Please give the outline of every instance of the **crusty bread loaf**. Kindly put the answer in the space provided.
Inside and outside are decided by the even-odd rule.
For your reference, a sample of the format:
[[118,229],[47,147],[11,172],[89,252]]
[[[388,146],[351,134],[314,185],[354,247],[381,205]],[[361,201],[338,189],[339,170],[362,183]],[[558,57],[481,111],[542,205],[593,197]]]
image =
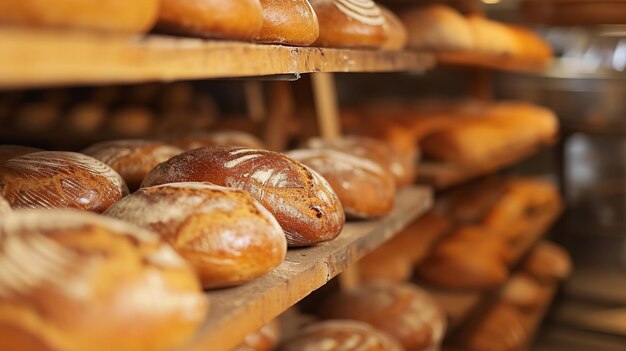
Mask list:
[[459,13],[448,6],[440,5],[435,5],[427,7],[417,7],[400,14],[401,19],[407,27],[408,35],[408,46],[414,49],[418,49],[442,51],[447,51],[472,50],[474,46],[474,39],[472,30],[465,18]]
[[543,295],[542,288],[537,280],[528,274],[522,273],[517,273],[509,279],[509,281],[505,284],[500,293],[500,298],[505,301],[519,308],[526,309],[535,307],[541,304],[543,299]]
[[285,342],[280,349],[282,351],[302,351],[306,350],[327,351],[333,351],[337,350],[348,351],[404,351],[404,348],[390,335],[366,323],[358,321],[338,319],[325,321],[313,324],[300,331],[293,337]]
[[14,209],[29,208],[74,208],[97,212],[101,212],[120,199],[128,193],[128,189],[121,177],[115,171],[105,164],[91,157],[78,153],[45,151],[28,154],[11,159],[0,165],[0,192]]
[[203,183],[173,183],[143,188],[121,200],[105,211],[105,215],[121,219],[153,231],[158,234],[194,266],[205,288],[227,287],[244,283],[267,273],[283,262],[287,248],[285,236],[281,228],[272,215],[246,192]]
[[559,245],[547,241],[543,241],[532,251],[522,264],[522,269],[537,279],[544,282],[552,282],[564,279],[571,274],[572,266],[572,261],[567,251]]
[[299,162],[306,165],[314,170],[327,180],[341,201],[343,209],[348,217],[365,219],[383,216],[389,213],[393,209],[396,188],[393,176],[378,164],[368,159],[329,149],[302,149],[289,151],[286,155]]
[[320,312],[325,318],[354,319],[368,323],[396,338],[407,351],[415,351],[439,346],[445,332],[446,320],[445,314],[430,295],[413,284],[392,284],[385,282],[372,282],[333,296],[323,303]]
[[83,150],[82,153],[95,158],[103,162],[115,170],[124,180],[131,191],[138,189],[146,175],[155,167],[159,164],[183,152],[183,150],[176,147],[159,142],[146,140],[116,140],[97,143]]
[[385,23],[384,25],[386,36],[386,40],[382,47],[383,50],[392,51],[402,51],[407,46],[408,36],[406,27],[396,14],[384,7],[379,5],[385,19]]
[[478,323],[473,332],[466,341],[466,346],[468,350],[475,351],[512,351],[521,349],[528,340],[529,332],[524,325],[522,314],[515,307],[503,302],[497,302],[489,311]]
[[0,195],[0,216],[4,215],[8,213],[12,212],[11,206],[9,204],[6,200],[5,198]]
[[163,31],[204,37],[230,39],[251,40],[257,36],[263,24],[263,11],[259,0],[161,0],[158,23],[158,29]]
[[36,148],[24,146],[16,145],[0,145],[0,164],[12,158],[35,152],[44,151],[44,150]]
[[384,26],[385,19],[379,7],[371,0],[310,0],[318,17],[320,31],[318,39],[314,42],[314,46],[333,47],[381,48],[384,45],[387,39]]
[[287,236],[289,246],[305,246],[312,245],[335,238],[341,232],[345,219],[341,203],[328,183],[318,174],[307,167],[281,154],[265,150],[236,147],[207,147],[188,151],[161,164],[148,174],[142,186],[148,186],[176,182],[210,182],[219,185],[242,189],[248,192],[275,216]]
[[259,33],[256,38],[257,41],[263,42],[306,46],[312,44],[319,37],[319,25],[316,13],[308,0],[260,0],[263,10],[263,24]]
[[279,321],[276,319],[261,327],[257,332],[247,335],[242,343],[236,347],[231,351],[273,351],[279,342],[281,335],[281,327]]
[[181,136],[170,140],[171,143],[185,150],[190,150],[202,147],[213,146],[236,146],[262,149],[266,148],[263,142],[253,135],[243,132],[230,130],[229,130],[210,133],[198,133]]
[[131,2],[124,0],[91,1],[87,0],[60,0],[54,1],[54,6],[50,6],[50,1],[44,0],[27,0],[23,1],[0,1],[0,23],[20,25],[32,27],[51,27],[89,29],[112,32],[133,33],[140,33],[147,32],[155,23],[159,4],[159,0],[135,0]]
[[208,302],[192,269],[167,245],[163,243],[153,234],[123,222],[89,213],[69,210],[25,210],[3,218],[0,222],[0,334],[3,350],[43,350],[92,351],[125,350],[169,350],[179,346],[189,338],[206,316]]

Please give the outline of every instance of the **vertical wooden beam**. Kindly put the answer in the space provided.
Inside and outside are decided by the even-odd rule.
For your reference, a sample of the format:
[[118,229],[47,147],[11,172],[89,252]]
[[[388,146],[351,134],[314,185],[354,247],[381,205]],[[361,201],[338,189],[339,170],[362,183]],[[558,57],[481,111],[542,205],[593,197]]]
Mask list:
[[286,81],[273,81],[269,83],[268,111],[265,125],[264,136],[265,141],[269,149],[277,151],[283,151],[286,147],[288,142],[290,130],[289,129],[291,116],[293,116],[295,103],[290,83]]
[[341,127],[339,117],[339,111],[336,91],[334,79],[332,73],[313,73],[311,77],[318,121],[320,129],[320,133],[323,138],[334,138],[340,136],[341,132]]
[[266,108],[264,99],[263,95],[263,91],[262,82],[255,80],[248,80],[244,82],[244,91],[246,103],[248,110],[248,115],[251,120],[255,122],[261,122],[265,119],[266,115]]
[[490,71],[483,69],[473,69],[469,71],[469,92],[470,96],[478,100],[488,102],[493,100],[493,95],[492,76]]

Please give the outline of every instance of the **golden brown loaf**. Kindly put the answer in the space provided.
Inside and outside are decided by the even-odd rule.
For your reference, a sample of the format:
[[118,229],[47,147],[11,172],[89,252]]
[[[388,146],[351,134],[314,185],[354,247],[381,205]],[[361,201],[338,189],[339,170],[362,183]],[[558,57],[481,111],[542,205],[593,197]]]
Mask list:
[[155,167],[159,164],[183,152],[183,150],[160,142],[145,140],[115,140],[95,144],[82,151],[82,153],[95,158],[106,164],[115,170],[124,180],[131,191],[138,189],[146,175]]
[[286,341],[279,350],[284,351],[333,351],[337,350],[348,351],[404,351],[404,348],[392,337],[388,334],[366,323],[352,320],[345,320],[337,319],[316,323],[309,326],[300,331],[292,338]]
[[407,27],[408,35],[408,46],[414,49],[418,49],[444,51],[460,51],[473,49],[474,45],[474,39],[472,29],[462,15],[451,8],[443,5],[434,5],[425,8],[420,7],[406,11],[400,15],[401,19]]
[[263,142],[256,137],[250,134],[243,132],[231,130],[211,133],[199,133],[182,136],[171,140],[172,144],[186,150],[190,150],[202,147],[213,146],[234,146],[263,149],[266,148]]
[[338,294],[325,301],[321,309],[321,315],[327,318],[352,319],[362,321],[372,325],[397,339],[407,351],[416,351],[439,346],[444,334],[446,323],[446,318],[444,313],[430,295],[413,284],[392,284],[385,282],[373,282]]
[[68,131],[79,134],[86,134],[93,133],[100,129],[105,124],[107,111],[105,105],[94,102],[85,102],[72,107],[68,114],[65,124]]
[[542,288],[537,280],[528,274],[522,273],[517,273],[509,279],[509,281],[505,284],[500,293],[500,298],[505,301],[519,308],[532,308],[541,304],[543,299],[543,293]]
[[256,40],[261,42],[298,45],[306,46],[311,44],[319,37],[319,25],[316,14],[308,0],[260,0],[263,10],[264,22]]
[[319,23],[320,30],[319,37],[313,45],[327,47],[347,47],[370,48],[379,48],[383,46],[387,39],[384,26],[385,20],[381,10],[373,0],[312,0],[311,2],[317,14]]
[[505,24],[477,15],[472,15],[467,17],[467,21],[472,31],[474,38],[474,50],[483,53],[495,55],[512,55],[520,51],[518,47],[515,35]]
[[142,351],[171,350],[187,340],[206,317],[208,302],[192,269],[167,245],[163,243],[153,234],[123,222],[89,213],[67,210],[26,210],[7,217],[0,221],[0,289],[0,339],[5,350],[47,350],[82,351],[135,350]]
[[327,180],[341,201],[343,209],[348,217],[365,219],[383,216],[389,213],[393,209],[396,188],[393,176],[378,164],[365,158],[351,155],[343,152],[326,149],[301,149],[288,152],[287,156],[311,168]]
[[307,246],[334,239],[341,232],[345,219],[341,203],[328,183],[318,174],[307,167],[281,154],[265,150],[236,147],[207,147],[188,151],[161,164],[148,174],[142,186],[148,186],[176,182],[210,182],[218,185],[242,189],[248,192],[273,214],[285,232],[289,246]]
[[402,51],[407,46],[408,36],[407,30],[403,22],[399,19],[397,15],[388,9],[384,7],[379,5],[385,19],[385,25],[384,25],[386,36],[386,40],[382,47],[383,50],[392,51]]
[[259,0],[161,0],[161,7],[159,13],[158,27],[165,31],[204,37],[229,39],[252,40],[257,36],[263,24],[263,11]]
[[155,23],[159,4],[159,0],[135,0],[131,2],[124,0],[93,1],[85,0],[60,0],[54,1],[54,6],[50,6],[50,2],[46,0],[27,0],[23,1],[0,1],[0,23],[37,27],[81,28],[115,32],[132,33],[142,33],[148,31]]
[[121,219],[152,231],[158,234],[194,266],[205,288],[227,287],[244,283],[267,273],[283,262],[287,248],[285,236],[281,228],[272,215],[246,192],[203,183],[173,183],[143,188],[119,201],[106,211],[105,215]]
[[140,106],[126,106],[128,107],[123,107],[112,113],[109,119],[109,127],[114,134],[126,137],[143,137],[151,132],[154,127],[154,114],[147,108]]
[[570,275],[572,268],[572,262],[567,250],[556,244],[551,242],[543,241],[535,248],[525,260],[522,265],[522,269],[541,281],[551,282],[564,279]]
[[128,194],[128,190],[123,180],[115,171],[105,164],[91,157],[78,153],[45,151],[24,155],[7,161],[0,166],[0,192],[14,209],[29,208],[74,208],[97,212],[101,212]]
[[17,145],[0,145],[0,164],[12,158],[35,152],[44,151],[44,150],[36,148]]
[[231,351],[273,351],[279,342],[281,335],[281,329],[279,321],[275,319],[261,328],[256,332],[245,337],[244,341],[233,350]]
[[474,351],[508,351],[519,350],[528,339],[529,333],[523,323],[523,317],[519,311],[514,307],[504,302],[498,302],[486,315],[478,324],[475,329],[466,342],[467,349]]

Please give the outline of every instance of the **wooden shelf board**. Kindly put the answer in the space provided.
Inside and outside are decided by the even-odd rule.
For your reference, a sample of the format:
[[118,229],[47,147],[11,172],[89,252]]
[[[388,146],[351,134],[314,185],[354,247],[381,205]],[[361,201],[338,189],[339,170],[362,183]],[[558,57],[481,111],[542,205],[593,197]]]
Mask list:
[[316,72],[424,71],[433,67],[435,63],[434,55],[428,53],[296,47],[151,35],[143,37],[121,37],[101,34],[4,28],[0,30],[0,88],[39,87],[43,86],[115,83],[130,83],[150,81],[166,81],[192,79],[247,77]]
[[498,55],[467,51],[467,52],[460,51],[458,52],[442,52],[436,53],[438,66],[446,67],[465,68],[482,68],[486,69],[510,71],[529,72],[539,72],[543,71],[548,67],[550,60],[538,59],[525,57],[521,57],[505,54]]
[[379,220],[347,223],[341,235],[335,240],[310,248],[289,250],[285,262],[268,275],[238,287],[207,292],[210,302],[210,311],[207,320],[186,349],[195,350],[229,351],[241,342],[246,335],[254,331],[327,282],[347,267],[389,239],[432,206],[432,189],[418,186],[400,190],[395,207],[391,214]]

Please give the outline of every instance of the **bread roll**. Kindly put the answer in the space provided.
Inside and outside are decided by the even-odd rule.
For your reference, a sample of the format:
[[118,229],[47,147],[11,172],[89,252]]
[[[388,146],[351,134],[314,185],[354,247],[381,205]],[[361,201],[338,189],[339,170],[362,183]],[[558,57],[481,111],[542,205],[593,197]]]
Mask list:
[[105,211],[105,215],[121,219],[153,231],[158,234],[194,266],[205,288],[217,288],[242,284],[269,272],[281,263],[285,258],[287,247],[285,236],[280,226],[269,212],[248,194],[243,191],[202,183],[173,183],[143,188],[121,200]]
[[572,261],[567,251],[558,245],[547,241],[543,241],[532,251],[522,264],[522,269],[541,281],[546,282],[551,282],[567,278],[571,274],[572,266]]
[[366,323],[350,320],[331,320],[317,323],[316,323],[305,328],[283,344],[280,351],[333,351],[337,350],[348,351],[404,351],[404,348],[392,337],[386,333],[373,327]]
[[529,59],[534,60],[539,63],[543,62],[547,63],[551,59],[553,55],[552,49],[548,43],[542,39],[530,29],[519,26],[507,25],[508,29],[513,32],[517,45],[518,50],[517,55]]
[[191,134],[175,138],[171,140],[171,143],[185,150],[190,150],[202,147],[213,146],[236,146],[262,149],[266,148],[263,142],[256,137],[250,134],[244,132],[229,130],[210,133],[201,133]]
[[54,2],[54,6],[50,6],[50,1],[44,0],[27,0],[23,1],[0,1],[0,23],[36,27],[51,27],[89,29],[111,32],[134,33],[140,33],[147,32],[155,23],[159,4],[159,0],[137,0],[130,2],[123,0],[92,1],[86,0],[58,0]]
[[285,233],[289,246],[307,246],[334,239],[341,232],[345,219],[341,203],[328,183],[318,174],[307,167],[281,154],[264,150],[236,147],[207,147],[188,151],[161,164],[148,174],[143,183],[143,187],[175,182],[186,182],[190,181],[209,182],[219,185],[242,189],[248,192],[275,216]]
[[384,282],[367,283],[355,289],[343,292],[326,300],[321,308],[321,314],[327,318],[353,319],[368,323],[396,338],[407,351],[421,350],[431,347],[436,347],[440,344],[445,332],[446,318],[444,313],[430,295],[412,284],[392,284]]
[[438,204],[444,208],[446,213],[455,221],[461,223],[477,223],[482,221],[487,212],[491,210],[503,194],[506,186],[504,181],[496,178],[491,178],[466,185],[455,191],[446,195]]
[[69,131],[80,134],[87,134],[95,132],[103,126],[106,120],[106,108],[101,104],[93,102],[88,102],[80,104],[73,107],[69,113],[68,118],[66,122],[66,126]]
[[312,44],[319,37],[319,25],[316,14],[308,0],[260,0],[263,10],[263,25],[256,39],[258,41],[263,42],[306,46]]
[[488,19],[478,15],[472,15],[467,17],[467,21],[472,30],[474,38],[474,50],[483,53],[495,55],[513,55],[519,51],[518,42],[513,32],[507,26],[502,23]]
[[233,351],[273,351],[280,341],[281,331],[280,323],[275,319],[261,328],[256,332],[248,335],[241,344],[236,347]]
[[478,324],[475,328],[473,333],[469,336],[466,342],[467,349],[473,351],[509,351],[520,350],[528,340],[529,333],[523,323],[523,317],[516,308],[508,304],[500,302],[495,305]]
[[128,189],[121,177],[115,171],[105,164],[89,156],[71,152],[63,152],[44,151],[29,154],[14,158],[0,165],[0,192],[14,209],[31,208],[74,208],[97,212],[101,212],[128,194]]
[[11,206],[9,204],[6,200],[5,198],[0,195],[0,217],[11,212],[12,212]]
[[313,45],[327,47],[346,47],[369,48],[381,48],[385,43],[387,39],[384,26],[385,19],[380,9],[373,0],[310,0],[318,17],[320,30],[319,37]]
[[339,198],[345,212],[348,217],[365,219],[383,216],[389,213],[393,208],[395,197],[395,184],[392,175],[386,171],[378,164],[365,158],[352,155],[338,151],[325,149],[301,149],[288,152],[287,156],[310,167],[327,180]]
[[112,168],[122,177],[131,191],[138,189],[146,175],[155,167],[159,164],[183,152],[183,150],[160,142],[144,140],[115,140],[93,144],[81,152],[87,155],[96,158]]
[[440,5],[434,5],[426,7],[417,7],[401,14],[400,17],[407,29],[408,35],[408,48],[417,49],[441,51],[468,51],[474,49],[474,39],[472,29],[464,17],[459,13],[448,6]]
[[127,137],[141,137],[150,133],[154,126],[154,116],[152,112],[145,107],[137,106],[132,106],[128,107],[124,107],[114,112],[110,117],[110,128],[115,134]]
[[165,31],[204,37],[230,39],[249,40],[256,38],[260,31],[263,24],[263,10],[259,0],[161,0],[161,5],[158,22],[158,27]]
[[169,247],[152,234],[126,223],[88,213],[68,210],[25,210],[3,218],[0,225],[0,333],[4,350],[65,350],[69,351],[148,350],[170,350],[179,346],[189,338],[207,315],[208,302],[192,269]]
[[42,149],[24,146],[16,145],[0,145],[0,164],[12,158],[21,156],[27,154],[36,152],[43,151]]
[[542,289],[536,279],[524,273],[519,273],[515,275],[505,284],[500,293],[500,298],[505,301],[518,307],[526,309],[535,307],[541,304],[543,299]]
[[399,19],[397,15],[388,9],[382,6],[379,6],[382,12],[385,19],[385,25],[384,25],[386,36],[386,40],[382,47],[383,50],[392,51],[402,51],[407,45],[408,39],[408,35],[407,30],[403,22]]

